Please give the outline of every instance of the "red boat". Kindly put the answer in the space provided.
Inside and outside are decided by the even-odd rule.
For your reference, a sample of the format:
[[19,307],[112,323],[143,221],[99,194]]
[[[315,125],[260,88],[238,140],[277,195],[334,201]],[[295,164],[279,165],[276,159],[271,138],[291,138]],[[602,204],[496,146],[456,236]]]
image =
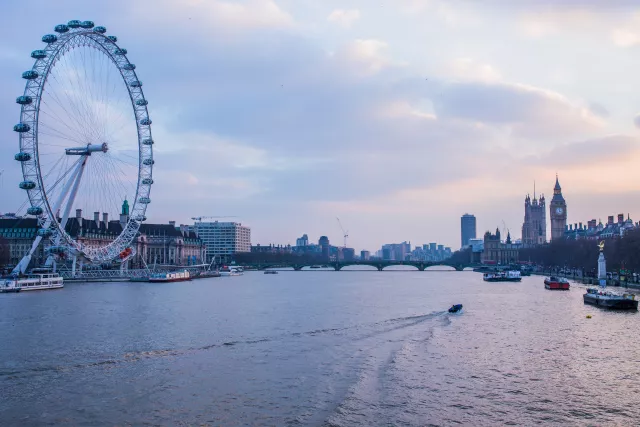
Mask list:
[[544,280],[545,288],[551,290],[569,290],[570,284],[568,280],[564,278],[556,277],[552,276]]

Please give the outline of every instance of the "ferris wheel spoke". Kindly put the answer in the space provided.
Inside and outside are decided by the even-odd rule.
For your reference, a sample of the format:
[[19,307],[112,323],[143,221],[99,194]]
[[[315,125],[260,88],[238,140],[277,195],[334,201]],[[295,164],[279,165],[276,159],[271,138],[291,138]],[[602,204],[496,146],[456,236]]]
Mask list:
[[[73,123],[75,123],[77,133],[82,134],[82,124],[78,119],[76,115],[69,113],[65,105],[59,98],[57,94],[52,93],[45,89],[44,90],[45,94],[51,98],[60,108],[66,115],[66,116],[70,118]],[[53,76],[53,77],[55,81],[55,76]],[[42,103],[45,103],[44,99]],[[49,104],[44,104],[47,105]]]

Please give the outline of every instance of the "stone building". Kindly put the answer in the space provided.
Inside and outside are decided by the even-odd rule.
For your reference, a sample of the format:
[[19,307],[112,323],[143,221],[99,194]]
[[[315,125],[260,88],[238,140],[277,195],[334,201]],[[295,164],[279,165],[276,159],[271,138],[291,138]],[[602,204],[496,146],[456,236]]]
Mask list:
[[536,197],[535,188],[534,189],[534,195],[532,200],[528,194],[525,198],[525,211],[524,222],[522,228],[522,243],[526,245],[534,245],[546,243],[546,203],[544,195],[541,195],[539,201]]
[[495,235],[487,231],[484,236],[484,249],[482,253],[481,260],[483,264],[509,264],[519,262],[519,250],[522,245],[511,241],[510,233],[508,233],[506,241],[502,242],[499,229],[496,229]]

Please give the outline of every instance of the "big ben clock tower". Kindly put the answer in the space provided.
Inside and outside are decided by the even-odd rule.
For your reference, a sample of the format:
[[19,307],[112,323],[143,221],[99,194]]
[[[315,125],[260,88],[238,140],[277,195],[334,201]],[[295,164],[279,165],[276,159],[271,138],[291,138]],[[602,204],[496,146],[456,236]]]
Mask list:
[[560,185],[556,174],[556,181],[554,189],[554,194],[550,204],[551,234],[551,240],[563,238],[567,220],[567,210],[566,203],[562,195]]

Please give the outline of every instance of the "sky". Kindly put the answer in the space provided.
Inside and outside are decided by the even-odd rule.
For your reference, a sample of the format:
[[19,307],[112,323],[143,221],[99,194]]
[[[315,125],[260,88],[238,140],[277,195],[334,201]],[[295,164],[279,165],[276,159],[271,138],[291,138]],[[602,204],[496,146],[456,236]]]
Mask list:
[[192,223],[195,216],[230,216],[252,228],[252,244],[292,244],[305,232],[312,241],[325,234],[336,246],[343,242],[337,216],[349,233],[348,246],[375,251],[383,244],[410,241],[414,246],[436,241],[456,249],[460,247],[460,215],[476,214],[479,237],[487,230],[508,229],[514,238],[520,238],[526,193],[551,195],[557,172],[567,204],[569,224],[624,213],[640,221],[640,99],[634,88],[640,68],[640,7],[637,1],[505,0],[464,1],[414,0],[375,1],[361,0],[113,0],[109,2],[3,0],[0,6],[0,169],[0,212],[14,212],[27,198],[18,187],[22,174],[13,156],[18,150],[18,138],[11,128],[20,118],[15,99],[25,88],[21,73],[33,65],[29,52],[42,46],[41,37],[69,19],[92,20],[119,38],[145,87],[154,137],[154,184],[147,213],[150,222]]

